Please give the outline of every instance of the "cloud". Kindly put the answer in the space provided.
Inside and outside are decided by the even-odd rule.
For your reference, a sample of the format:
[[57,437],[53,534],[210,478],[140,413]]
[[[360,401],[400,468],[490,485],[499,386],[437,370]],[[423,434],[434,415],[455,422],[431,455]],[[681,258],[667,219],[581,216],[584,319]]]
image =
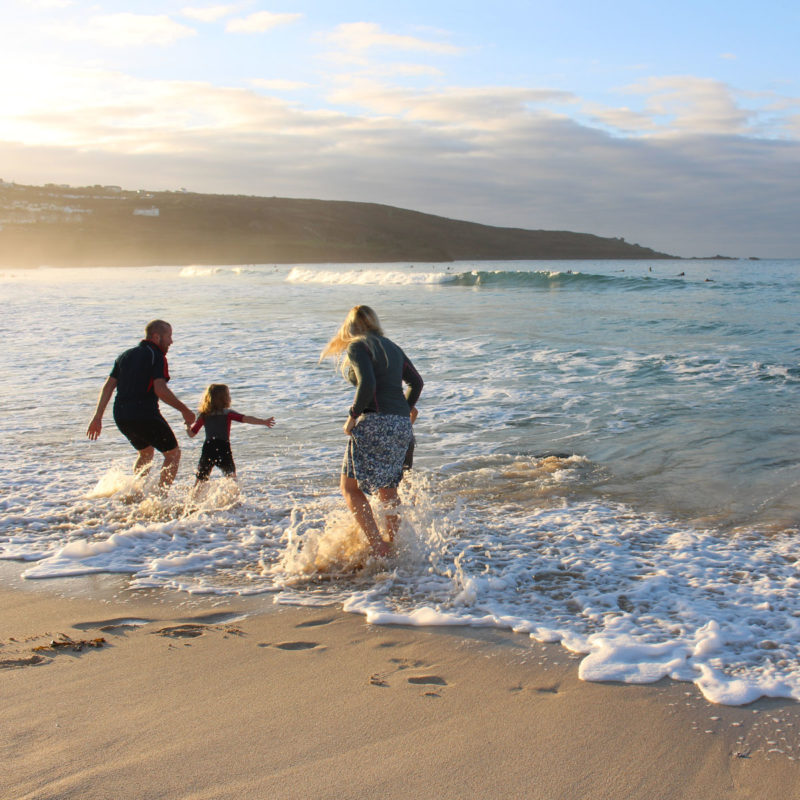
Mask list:
[[250,84],[258,88],[275,91],[291,91],[309,88],[311,84],[303,82],[277,79],[251,79]]
[[754,113],[741,108],[729,86],[716,80],[691,76],[668,76],[650,78],[626,89],[628,93],[642,95],[645,99],[645,112],[655,122],[662,133],[668,129],[673,133],[737,134],[746,132]]
[[219,5],[204,7],[186,7],[181,9],[181,14],[185,17],[203,22],[214,22],[225,17],[237,12],[242,4],[235,5]]
[[595,124],[623,133],[644,133],[658,131],[658,126],[651,115],[643,112],[633,110],[625,106],[621,107],[611,108],[594,103],[588,103],[583,105],[583,110]]
[[564,103],[574,101],[573,96],[567,92],[509,87],[456,88],[422,91],[415,91],[386,85],[377,81],[364,78],[346,78],[346,85],[330,93],[328,99],[331,103],[362,107],[371,112],[413,120],[448,124],[468,124],[480,129],[491,126],[498,120],[506,122],[515,117],[528,114],[528,105],[556,101]]
[[195,30],[174,21],[166,15],[145,15],[129,13],[119,13],[92,17],[84,24],[73,24],[61,26],[54,32],[66,39],[91,41],[109,47],[167,46],[181,39],[195,35]]
[[369,50],[379,49],[383,51],[390,50],[423,52],[438,55],[460,55],[464,50],[448,43],[404,35],[393,34],[384,31],[379,24],[363,22],[341,24],[323,38],[338,49],[334,55],[338,59],[362,61]]
[[300,13],[275,13],[263,11],[252,14],[246,17],[231,20],[226,27],[227,32],[252,34],[255,33],[262,33],[279,26],[294,23],[305,16]]
[[409,63],[394,62],[381,65],[372,65],[369,70],[369,74],[376,77],[399,77],[403,76],[410,77],[442,77],[445,73],[440,69],[429,65]]
[[[263,92],[188,81],[148,81],[119,73],[94,70],[55,71],[47,64],[19,91],[0,87],[4,117],[0,137],[0,159],[15,168],[2,177],[21,182],[113,183],[133,188],[172,188],[182,185],[200,191],[371,201],[503,226],[579,231],[618,237],[680,255],[800,255],[800,238],[795,219],[800,181],[800,143],[772,141],[736,134],[684,130],[673,135],[619,136],[553,112],[549,105],[579,102],[568,93],[510,87],[452,88],[420,92],[363,80],[337,87],[334,98],[343,107],[363,106],[367,113],[302,107]],[[734,91],[671,80],[641,83],[645,99],[676,93],[678,87],[705,88],[715,97],[734,97]],[[280,90],[281,82],[259,81],[260,89]],[[638,112],[618,108],[619,121]]]

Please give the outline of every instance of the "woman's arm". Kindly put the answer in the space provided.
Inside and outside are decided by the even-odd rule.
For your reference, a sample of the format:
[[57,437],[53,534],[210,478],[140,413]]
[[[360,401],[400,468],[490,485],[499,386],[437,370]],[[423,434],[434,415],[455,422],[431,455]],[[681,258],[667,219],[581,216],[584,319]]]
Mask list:
[[402,379],[409,387],[406,397],[409,407],[413,409],[422,391],[424,384],[423,380],[408,357],[404,355]]

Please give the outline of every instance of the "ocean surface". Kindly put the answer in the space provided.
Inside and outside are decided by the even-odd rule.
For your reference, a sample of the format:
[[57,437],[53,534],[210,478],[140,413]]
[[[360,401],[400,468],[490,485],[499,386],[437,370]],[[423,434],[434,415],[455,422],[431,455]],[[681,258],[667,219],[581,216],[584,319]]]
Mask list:
[[[121,572],[133,587],[167,587],[190,593],[263,594],[266,602],[340,605],[377,623],[496,626],[580,652],[583,679],[649,683],[666,676],[695,683],[710,701],[741,705],[762,695],[800,699],[800,417],[800,261],[671,260],[190,267],[6,270],[1,272],[0,425],[0,558],[20,562],[26,580]],[[351,388],[319,352],[357,302],[375,307],[389,336],[402,346],[427,382],[419,406],[415,468],[403,484],[404,517],[397,559],[388,569],[358,568],[365,551],[337,492]],[[172,391],[194,408],[208,382],[228,382],[236,411],[278,420],[275,429],[235,424],[231,436],[239,474],[238,487],[216,474],[202,497],[189,498],[201,441],[186,438],[177,411],[163,408],[184,449],[179,478],[166,500],[132,481],[133,451],[115,428],[109,407],[101,439],[90,443],[85,434],[100,388],[118,353],[140,340],[145,322],[158,316],[173,323],[174,343],[169,354]]]

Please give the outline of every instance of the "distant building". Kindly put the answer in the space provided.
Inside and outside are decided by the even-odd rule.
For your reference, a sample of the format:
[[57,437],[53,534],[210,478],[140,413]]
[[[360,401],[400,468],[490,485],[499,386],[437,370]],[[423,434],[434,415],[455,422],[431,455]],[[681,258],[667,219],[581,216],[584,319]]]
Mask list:
[[154,217],[158,217],[160,214],[159,208],[155,207],[150,207],[152,208],[133,209],[133,215]]

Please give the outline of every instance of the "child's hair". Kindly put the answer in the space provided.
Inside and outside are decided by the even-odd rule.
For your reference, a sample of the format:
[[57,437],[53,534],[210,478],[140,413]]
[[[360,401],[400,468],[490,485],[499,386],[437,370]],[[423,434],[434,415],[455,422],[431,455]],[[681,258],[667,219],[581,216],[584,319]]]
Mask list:
[[202,399],[198,410],[200,414],[205,415],[219,413],[226,409],[230,403],[230,394],[229,387],[224,384],[210,384],[207,388]]

